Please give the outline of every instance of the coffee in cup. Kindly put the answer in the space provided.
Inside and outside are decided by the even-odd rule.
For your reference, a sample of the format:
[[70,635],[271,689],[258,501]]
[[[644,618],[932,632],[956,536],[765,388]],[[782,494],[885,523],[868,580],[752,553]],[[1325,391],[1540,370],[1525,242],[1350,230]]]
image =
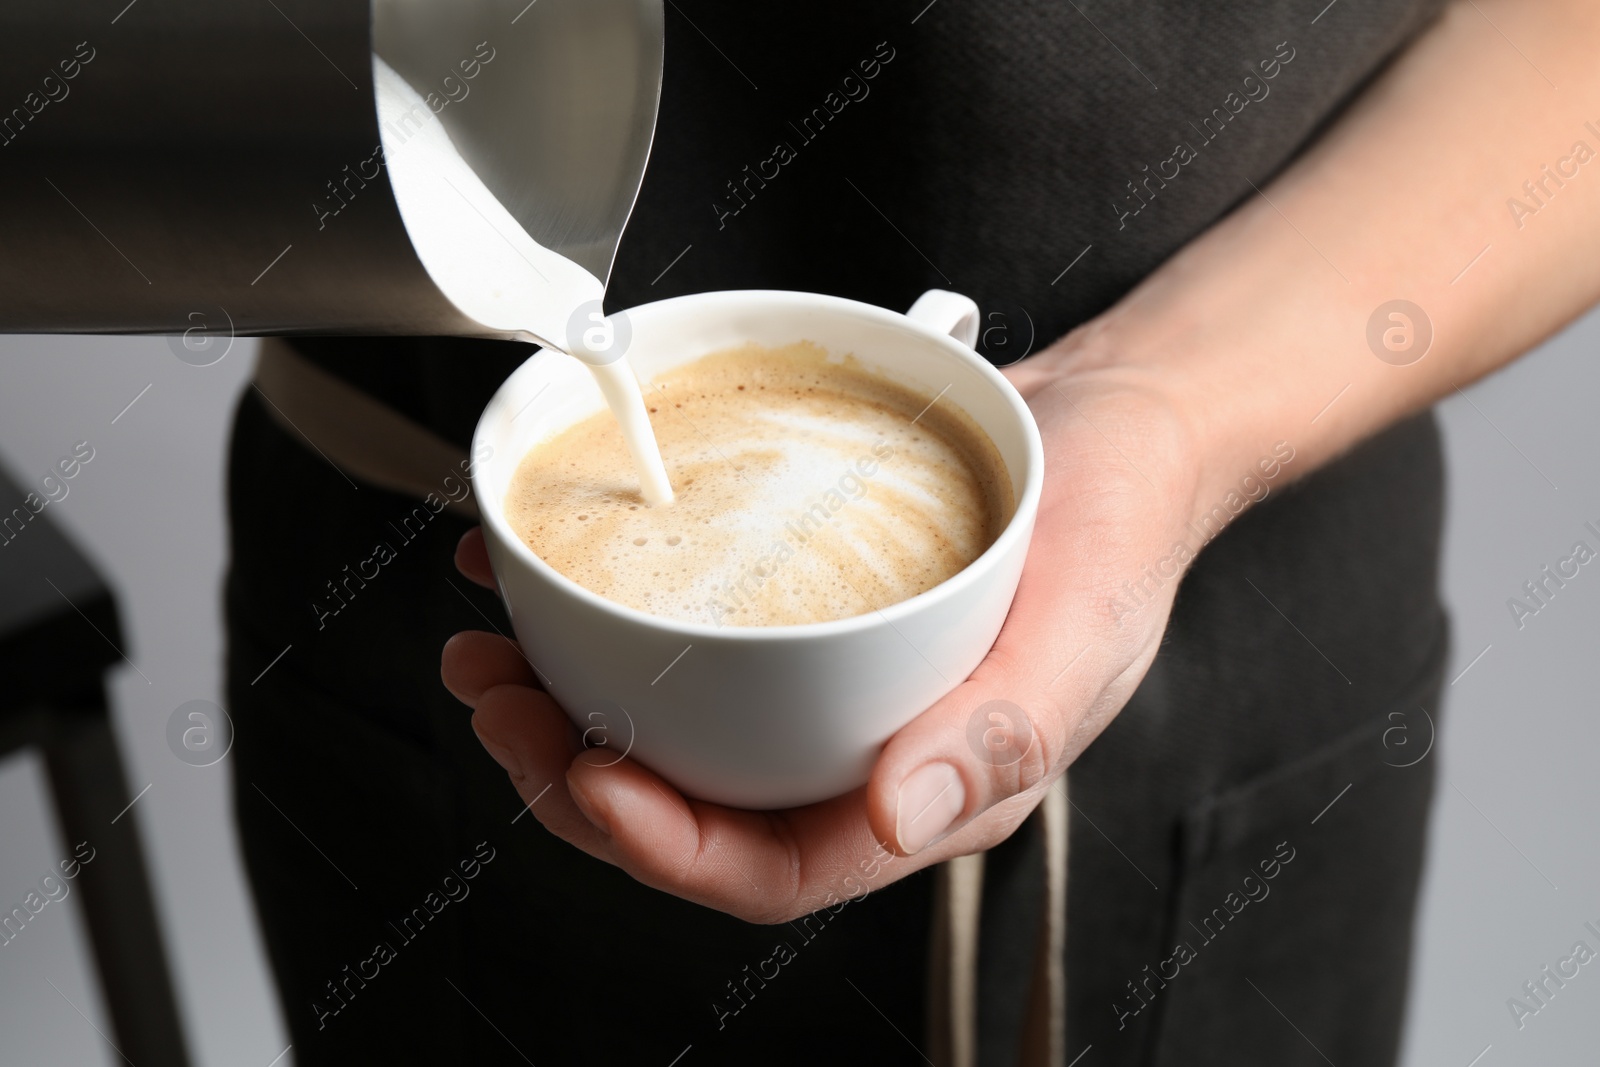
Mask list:
[[707,355],[657,375],[645,385],[646,407],[675,491],[675,502],[653,507],[645,503],[616,419],[603,410],[534,445],[519,464],[504,501],[505,516],[522,541],[558,573],[610,600],[659,617],[724,626],[771,626],[826,622],[876,611],[923,593],[960,572],[992,545],[1015,511],[1011,479],[994,444],[972,418],[945,397],[925,395],[869,369],[851,355],[834,355],[814,343],[801,342],[771,348],[753,343]]
[[[835,356],[831,368],[854,365],[903,387],[918,399],[910,413],[916,428],[950,408],[969,416],[999,454],[1014,504],[995,541],[958,573],[917,595],[849,617],[794,625],[713,624],[645,612],[601,595],[560,572],[520,537],[509,508],[523,460],[586,419],[605,412],[607,401],[590,370],[569,356],[541,350],[510,376],[486,408],[474,436],[474,489],[483,515],[485,542],[514,635],[541,683],[582,732],[660,774],[688,796],[746,809],[790,808],[838,795],[865,783],[885,740],[972,675],[1000,633],[1020,578],[1043,488],[1043,446],[1028,406],[1006,379],[971,349],[980,312],[972,300],[940,290],[924,294],[906,314],[822,294],[774,291],[698,292],[629,309],[627,359],[649,390],[650,406],[663,407],[657,386],[707,355],[759,345],[774,353],[804,340]],[[874,498],[884,471],[869,430],[850,466],[870,487],[861,499],[850,499],[845,467],[822,464],[820,480],[759,517],[791,517],[821,499],[840,506],[836,519]],[[613,476],[624,494],[640,485],[619,450]],[[766,572],[769,584],[783,581],[799,555]],[[855,463],[864,456],[879,460],[880,471],[867,480]],[[648,416],[669,433],[669,410]],[[587,528],[595,513],[580,511],[570,521]],[[695,420],[694,398],[679,396],[683,411]]]

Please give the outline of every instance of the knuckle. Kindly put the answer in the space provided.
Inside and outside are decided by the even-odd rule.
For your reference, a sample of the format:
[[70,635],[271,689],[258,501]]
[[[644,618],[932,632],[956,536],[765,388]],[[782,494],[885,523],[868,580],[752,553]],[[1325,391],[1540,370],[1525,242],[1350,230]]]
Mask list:
[[1053,777],[1056,769],[1059,745],[1055,738],[1056,732],[1054,718],[1050,713],[1024,708],[1023,713],[1028,719],[1031,729],[1031,743],[1023,753],[1013,769],[1014,774],[1010,792],[1014,794],[1030,791]]
[[777,873],[777,885],[771,887],[773,891],[766,897],[772,904],[763,910],[772,917],[764,922],[779,923],[787,921],[799,903],[805,882],[803,851],[791,825],[780,814],[768,813],[766,818],[773,837],[782,847],[782,862]]
[[1055,709],[1037,702],[1031,708],[1006,700],[990,700],[977,706],[967,722],[967,742],[976,760],[971,765],[976,773],[980,790],[988,795],[980,800],[980,807],[987,808],[1009,797],[1029,791],[1053,777],[1063,748],[1059,737],[1060,729]]
[[756,925],[778,925],[785,921],[784,916],[769,907],[765,907],[753,901],[742,901],[730,911],[734,916],[744,922]]

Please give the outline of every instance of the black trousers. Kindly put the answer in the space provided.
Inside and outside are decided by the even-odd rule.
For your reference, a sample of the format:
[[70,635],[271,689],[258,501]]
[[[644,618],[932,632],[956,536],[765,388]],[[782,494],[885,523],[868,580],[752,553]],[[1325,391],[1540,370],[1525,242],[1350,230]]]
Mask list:
[[[495,598],[458,577],[450,559],[465,524],[447,513],[421,520],[415,502],[347,479],[273,424],[250,393],[241,401],[230,467],[233,560],[227,590],[229,706],[236,724],[236,813],[263,931],[300,1063],[714,1064],[921,1063],[931,877],[918,873],[804,924],[758,927],[656,892],[553,838],[530,816],[437,677],[440,645],[458,629],[507,627]],[[1427,415],[1406,423],[1245,514],[1210,545],[1184,582],[1160,656],[1132,702],[1073,769],[1068,938],[1069,1054],[1093,1065],[1385,1065],[1397,1055],[1433,767],[1446,626],[1436,593],[1441,474],[1437,431]],[[1032,822],[988,855],[980,958],[982,1061],[1014,1064],[1042,893],[1042,847]],[[749,981],[782,942],[793,956],[771,980]],[[395,552],[375,577],[361,565],[382,542]]]

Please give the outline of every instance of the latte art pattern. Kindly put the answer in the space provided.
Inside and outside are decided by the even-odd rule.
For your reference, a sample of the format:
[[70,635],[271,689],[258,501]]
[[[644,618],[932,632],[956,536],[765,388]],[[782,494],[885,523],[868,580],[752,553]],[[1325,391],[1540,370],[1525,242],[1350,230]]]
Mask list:
[[752,345],[704,357],[646,383],[646,404],[677,499],[663,508],[644,505],[614,418],[604,410],[534,447],[519,466],[506,499],[506,515],[525,543],[561,574],[604,597],[654,615],[721,626],[774,626],[847,618],[887,607],[931,588],[965,568],[993,543],[1014,509],[1010,481],[995,447],[969,417],[947,401],[921,397],[867,370],[852,358],[830,359],[822,349],[804,343],[775,349]]

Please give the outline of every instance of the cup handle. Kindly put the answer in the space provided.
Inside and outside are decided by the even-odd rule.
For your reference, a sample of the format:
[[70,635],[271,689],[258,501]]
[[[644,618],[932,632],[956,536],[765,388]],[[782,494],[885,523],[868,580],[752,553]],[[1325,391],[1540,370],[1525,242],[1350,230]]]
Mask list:
[[975,347],[978,338],[980,310],[974,301],[963,295],[945,290],[931,289],[922,294],[906,313],[908,318],[941,333],[946,333],[969,347]]

